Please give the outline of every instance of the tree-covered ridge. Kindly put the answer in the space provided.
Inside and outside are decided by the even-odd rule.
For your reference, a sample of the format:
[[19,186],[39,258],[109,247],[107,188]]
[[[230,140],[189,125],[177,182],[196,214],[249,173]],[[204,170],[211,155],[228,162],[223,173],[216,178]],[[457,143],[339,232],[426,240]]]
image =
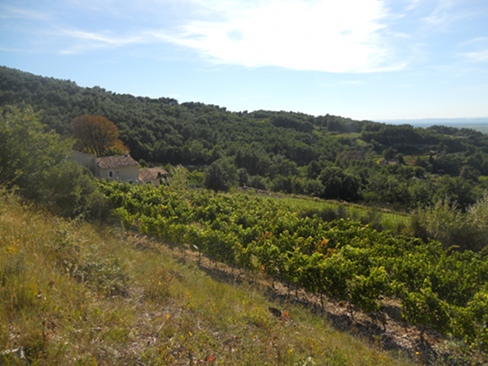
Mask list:
[[488,187],[488,136],[473,130],[439,126],[423,128],[406,125],[395,126],[369,121],[357,121],[332,115],[314,116],[293,112],[253,111],[231,112],[222,107],[193,102],[181,103],[171,98],[156,99],[111,93],[99,87],[83,88],[72,82],[37,76],[3,67],[0,70],[0,105],[25,103],[32,105],[36,111],[42,110],[41,122],[62,135],[70,134],[69,126],[75,117],[88,114],[102,116],[117,124],[122,141],[129,147],[133,158],[155,164],[180,164],[197,167],[213,166],[210,171],[221,180],[210,179],[200,180],[199,185],[206,182],[219,189],[240,185],[262,189],[383,205],[407,209],[428,205],[446,197],[464,208],[476,201]]
[[[264,111],[233,113],[221,107],[199,103],[187,103],[179,104],[176,100],[169,98],[154,99],[115,94],[98,87],[90,88],[79,88],[74,82],[36,76],[7,68],[2,68],[0,83],[1,87],[0,105],[23,103],[35,106],[38,110],[43,110],[42,122],[62,135],[69,134],[69,125],[74,118],[84,114],[101,115],[116,123],[135,157],[155,162],[191,164],[209,164],[223,155],[234,155],[240,146],[262,145],[267,154],[281,154],[299,163],[308,163],[324,152],[319,140],[308,133],[313,129],[314,117],[296,113],[280,113]],[[328,116],[324,119],[333,122],[337,120],[350,121],[339,117]],[[308,154],[303,154],[307,150],[302,144],[312,145]],[[280,127],[287,129],[285,133]]]

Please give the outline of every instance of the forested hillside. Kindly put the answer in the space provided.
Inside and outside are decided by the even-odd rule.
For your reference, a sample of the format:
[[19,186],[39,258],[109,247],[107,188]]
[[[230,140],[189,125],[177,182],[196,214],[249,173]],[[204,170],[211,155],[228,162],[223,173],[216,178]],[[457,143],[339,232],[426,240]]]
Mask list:
[[368,121],[357,121],[332,115],[314,116],[291,112],[253,111],[231,112],[222,107],[194,102],[181,104],[170,98],[155,99],[116,94],[98,87],[82,89],[73,82],[37,76],[5,67],[0,67],[0,105],[13,104],[32,105],[36,111],[41,111],[40,121],[63,136],[69,135],[71,121],[81,115],[100,115],[114,122],[119,127],[121,139],[130,149],[132,156],[144,163],[182,165],[202,170],[206,168],[206,178],[195,179],[195,184],[218,190],[226,190],[233,186],[249,186],[254,188],[385,206],[404,210],[427,206],[447,197],[450,202],[456,202],[462,210],[476,202],[488,186],[488,136],[473,130],[439,126],[421,128],[408,125],[390,125]]

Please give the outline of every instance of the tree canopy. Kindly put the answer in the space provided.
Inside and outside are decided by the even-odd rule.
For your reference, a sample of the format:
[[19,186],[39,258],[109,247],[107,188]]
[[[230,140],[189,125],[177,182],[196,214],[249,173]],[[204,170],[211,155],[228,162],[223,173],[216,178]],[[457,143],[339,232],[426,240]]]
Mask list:
[[70,159],[72,140],[64,139],[53,131],[45,132],[45,126],[39,122],[37,114],[29,107],[21,108],[7,105],[0,107],[0,184],[9,189],[17,189],[22,196],[44,205],[53,211],[64,216],[76,216],[81,214],[89,216],[99,216],[104,208],[103,199],[89,173],[77,163]]
[[84,115],[75,118],[73,121],[71,126],[73,134],[76,140],[75,148],[81,151],[99,156],[110,155],[114,153],[119,153],[127,150],[119,138],[119,130],[115,124],[103,116],[91,115]]

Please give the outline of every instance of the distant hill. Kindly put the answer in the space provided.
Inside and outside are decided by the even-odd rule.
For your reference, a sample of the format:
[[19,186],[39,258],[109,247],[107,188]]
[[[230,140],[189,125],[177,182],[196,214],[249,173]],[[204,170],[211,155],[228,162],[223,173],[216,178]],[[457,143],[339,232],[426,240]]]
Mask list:
[[481,118],[436,118],[414,119],[394,119],[380,120],[380,122],[392,124],[409,124],[413,126],[424,127],[428,127],[432,126],[439,125],[449,126],[457,128],[468,128],[480,131],[484,133],[488,133],[488,117]]
[[183,165],[200,174],[195,175],[192,184],[218,190],[226,190],[240,185],[264,190],[298,194],[407,209],[428,205],[441,197],[449,197],[463,208],[475,202],[488,186],[488,136],[479,132],[480,128],[450,127],[451,119],[440,125],[416,127],[422,122],[431,123],[435,121],[416,121],[417,125],[386,123],[355,120],[335,115],[314,116],[303,113],[267,110],[232,112],[223,107],[195,102],[180,103],[172,98],[150,98],[110,92],[100,87],[84,88],[71,81],[38,76],[6,67],[0,67],[0,104],[32,105],[44,125],[64,136],[70,136],[70,126],[73,119],[81,115],[101,115],[114,122],[120,131],[120,138],[129,149],[132,156],[143,164],[167,165]]
[[256,152],[265,149],[267,153],[284,156],[301,165],[307,164],[325,152],[320,136],[310,134],[314,130],[326,130],[338,132],[361,132],[361,123],[347,118],[329,115],[316,117],[300,113],[263,111],[231,113],[223,107],[195,102],[179,104],[177,100],[170,98],[154,99],[123,94],[116,94],[99,87],[87,88],[80,87],[73,81],[43,77],[5,67],[0,67],[0,105],[11,104],[29,104],[38,110],[42,110],[41,121],[63,135],[69,134],[70,124],[74,117],[85,114],[101,115],[115,122],[121,132],[122,139],[129,146],[134,157],[148,161],[163,163],[205,165],[247,146],[259,144],[262,148],[250,148]]

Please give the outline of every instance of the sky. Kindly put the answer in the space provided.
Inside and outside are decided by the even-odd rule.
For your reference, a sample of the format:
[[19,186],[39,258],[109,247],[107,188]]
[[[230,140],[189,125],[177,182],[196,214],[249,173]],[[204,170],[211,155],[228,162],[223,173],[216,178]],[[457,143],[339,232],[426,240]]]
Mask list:
[[394,119],[488,117],[488,0],[129,0],[0,0],[0,64],[34,74],[74,81],[82,87],[98,86],[113,92],[154,98],[171,97],[182,103],[190,101],[218,105],[232,111],[258,110],[291,111],[317,115],[333,114],[355,119],[380,121]]

